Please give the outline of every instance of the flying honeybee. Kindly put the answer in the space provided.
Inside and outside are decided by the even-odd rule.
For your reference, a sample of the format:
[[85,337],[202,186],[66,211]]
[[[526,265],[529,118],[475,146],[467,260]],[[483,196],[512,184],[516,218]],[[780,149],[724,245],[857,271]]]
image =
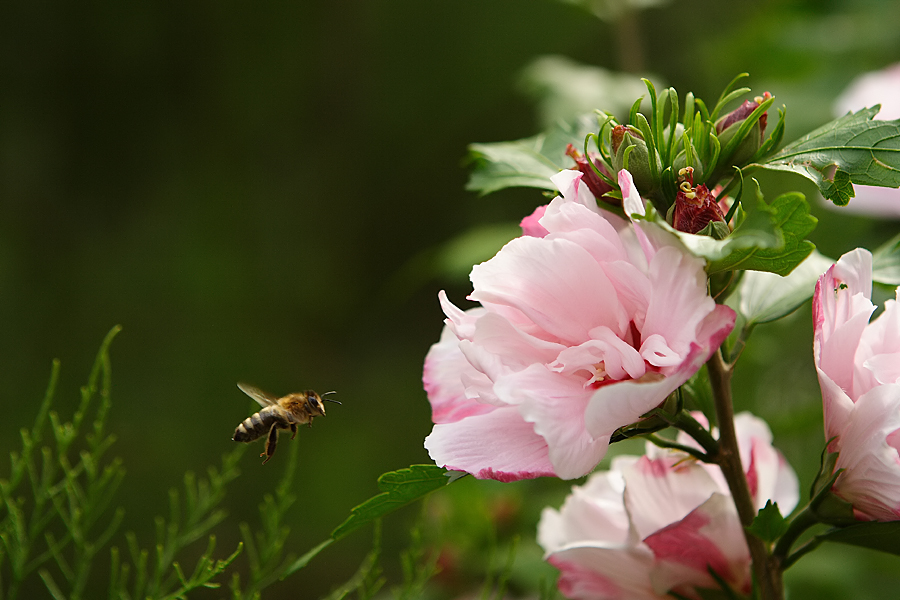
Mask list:
[[293,439],[296,434],[298,425],[307,424],[311,426],[313,418],[317,416],[325,416],[324,400],[340,404],[339,401],[322,397],[334,392],[328,392],[322,396],[311,390],[289,394],[280,398],[271,395],[253,386],[243,383],[237,383],[239,388],[263,407],[260,411],[245,419],[236,429],[232,439],[238,442],[250,442],[268,434],[265,451],[260,456],[265,456],[264,465],[276,451],[278,429],[291,429]]

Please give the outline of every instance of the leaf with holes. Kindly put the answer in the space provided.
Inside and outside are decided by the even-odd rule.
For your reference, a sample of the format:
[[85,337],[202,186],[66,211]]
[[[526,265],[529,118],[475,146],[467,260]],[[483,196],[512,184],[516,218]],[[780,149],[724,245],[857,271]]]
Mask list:
[[900,120],[892,121],[873,120],[880,107],[876,106],[845,115],[819,128],[758,163],[747,167],[793,172],[812,180],[823,195],[837,205],[846,205],[855,194],[852,184],[900,188]]

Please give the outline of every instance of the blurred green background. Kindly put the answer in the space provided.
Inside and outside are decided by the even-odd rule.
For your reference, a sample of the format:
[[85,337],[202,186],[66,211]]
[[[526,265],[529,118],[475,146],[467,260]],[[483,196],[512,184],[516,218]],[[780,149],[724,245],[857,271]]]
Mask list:
[[[217,531],[223,552],[238,543],[237,521],[257,522],[257,503],[276,483],[290,442],[302,446],[289,548],[300,554],[324,539],[355,505],[376,493],[375,478],[383,472],[430,460],[421,443],[430,430],[430,409],[421,386],[421,361],[443,326],[437,290],[460,304],[470,288],[465,275],[433,272],[435,249],[476,226],[513,224],[546,200],[536,191],[508,190],[482,199],[464,191],[466,144],[524,138],[540,131],[536,100],[522,89],[520,71],[541,55],[554,54],[616,71],[630,70],[712,102],[738,72],[748,71],[753,92],[771,91],[788,109],[787,141],[830,119],[833,100],[855,75],[900,60],[900,1],[671,1],[619,18],[598,18],[582,6],[551,0],[405,0],[266,3],[160,1],[121,3],[100,0],[84,3],[12,1],[0,6],[0,388],[2,454],[19,446],[18,430],[32,421],[55,356],[63,366],[57,409],[69,415],[103,335],[115,323],[125,327],[113,345],[113,409],[110,426],[128,473],[116,499],[126,510],[126,525],[149,543],[153,516],[166,512],[166,489],[179,485],[185,470],[202,472],[233,447],[232,430],[252,409],[234,383],[242,379],[278,394],[304,389],[335,390],[342,403],[291,441],[263,468],[250,448],[225,503],[231,517]],[[809,307],[786,321],[758,329],[736,376],[738,410],[751,409],[770,421],[778,444],[808,486],[822,445],[820,402],[812,363]],[[796,598],[880,598],[900,583],[896,559],[834,545],[802,560],[786,577]],[[541,502],[559,504],[571,483],[546,480],[507,485],[466,481],[443,501],[449,513],[505,502],[517,510],[523,560],[538,555],[532,537]],[[372,541],[362,532],[328,549],[306,569],[270,589],[265,598],[318,597],[353,573]],[[853,217],[813,207],[821,222],[811,239],[832,258],[859,245],[873,248],[896,233],[898,223]],[[385,521],[386,561],[407,543],[414,508]],[[817,196],[805,179],[761,175],[767,198],[792,188]],[[103,555],[94,573],[103,581]]]

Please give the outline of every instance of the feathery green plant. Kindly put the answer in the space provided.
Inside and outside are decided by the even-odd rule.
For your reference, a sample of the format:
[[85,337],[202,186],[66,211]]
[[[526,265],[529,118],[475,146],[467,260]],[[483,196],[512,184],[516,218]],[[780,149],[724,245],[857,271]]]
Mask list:
[[[70,421],[64,421],[52,407],[60,372],[60,361],[53,361],[49,385],[31,429],[21,429],[22,451],[10,453],[10,477],[0,480],[0,600],[15,600],[24,589],[33,590],[35,572],[55,600],[78,600],[86,597],[93,561],[108,544],[124,519],[124,511],[119,507],[110,513],[110,503],[125,474],[120,460],[105,457],[115,438],[104,429],[111,404],[111,367],[108,347],[121,328],[115,326],[105,337],[86,383],[81,389],[81,401]],[[185,574],[175,559],[180,550],[208,534],[225,516],[217,507],[223,498],[226,484],[238,476],[237,463],[243,448],[239,448],[224,458],[221,472],[210,468],[208,480],[198,479],[191,473],[185,475],[185,509],[182,515],[178,491],[170,490],[170,518],[156,520],[157,542],[151,571],[148,551],[140,549],[133,533],[126,534],[132,564],[122,561],[117,547],[111,547],[111,577],[108,589],[110,598],[185,598],[189,590],[219,585],[211,581],[235,559],[242,547],[223,560],[214,560],[215,536],[209,535],[207,547],[190,575]],[[90,427],[84,426],[89,414],[94,418]]]
[[[109,344],[120,329],[116,326],[104,339],[86,385],[81,388],[81,401],[71,420],[64,423],[57,412],[51,409],[59,377],[60,362],[53,361],[49,385],[32,428],[21,430],[22,450],[10,453],[11,465],[9,479],[0,480],[0,542],[0,595],[9,600],[14,600],[28,577],[36,571],[54,598],[83,598],[94,556],[106,545],[121,523],[124,515],[120,508],[110,518],[106,514],[110,500],[124,477],[124,469],[118,459],[107,460],[103,457],[115,438],[104,431],[110,405],[111,368],[108,353]],[[50,569],[54,563],[69,592],[65,596]],[[92,427],[84,434],[82,428],[91,406],[95,404]]]

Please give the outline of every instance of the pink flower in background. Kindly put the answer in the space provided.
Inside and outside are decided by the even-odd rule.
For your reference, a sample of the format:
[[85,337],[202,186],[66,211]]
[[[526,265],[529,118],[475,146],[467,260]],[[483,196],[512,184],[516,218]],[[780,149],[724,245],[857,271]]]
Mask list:
[[541,476],[578,477],[590,472],[605,454],[611,434],[654,408],[701,367],[732,329],[735,316],[731,309],[715,303],[707,294],[704,261],[690,254],[673,235],[650,223],[634,224],[599,209],[580,172],[567,169],[553,178],[562,194],[550,203],[541,217],[523,224],[526,234],[508,243],[493,259],[474,267],[471,276],[474,289],[469,298],[482,304],[465,312],[451,303],[442,291],[439,299],[448,318],[440,340],[427,354],[423,376],[435,427],[424,443],[436,464],[484,478],[511,480]]
[[[848,112],[854,112],[880,103],[881,109],[875,118],[881,120],[893,120],[900,119],[900,63],[886,67],[884,70],[866,73],[854,80],[835,102],[834,109],[835,116],[842,116]],[[900,218],[900,189],[875,186],[854,185],[856,195],[846,207],[836,207],[830,202],[825,202],[826,206],[840,210],[891,218]]]
[[535,237],[543,237],[548,233],[546,229],[540,225],[540,220],[543,216],[547,207],[545,204],[536,208],[532,214],[522,219],[520,226],[523,231],[523,235]]
[[[697,597],[695,588],[719,588],[708,569],[712,570],[738,592],[748,594],[751,587],[749,552],[734,504],[718,467],[701,463],[681,452],[659,449],[648,444],[646,456],[620,456],[613,459],[611,470],[594,473],[583,486],[575,486],[559,511],[545,507],[538,528],[538,539],[550,563],[560,569],[559,589],[566,597],[577,599],[668,599],[670,590],[688,597]],[[795,507],[799,496],[796,475],[771,443],[771,434],[763,421],[744,412],[735,419],[742,459],[756,507],[761,508],[771,498],[785,515]]]
[[813,301],[814,336],[814,357],[823,398],[826,439],[833,439],[828,450],[840,453],[835,469],[845,469],[835,482],[834,492],[853,505],[859,519],[887,521],[900,519],[900,382],[900,310],[896,300],[887,300],[883,311],[873,322],[869,320],[876,307],[870,300],[872,284],[872,256],[867,250],[858,249],[846,254],[818,280]]

